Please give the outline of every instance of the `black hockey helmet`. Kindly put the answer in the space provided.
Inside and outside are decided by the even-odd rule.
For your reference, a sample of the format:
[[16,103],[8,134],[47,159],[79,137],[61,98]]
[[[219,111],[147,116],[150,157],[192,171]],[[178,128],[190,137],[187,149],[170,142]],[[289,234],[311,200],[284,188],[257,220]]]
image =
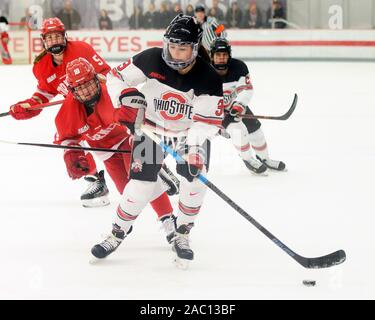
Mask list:
[[[167,28],[163,39],[164,43],[162,56],[167,65],[176,70],[184,69],[188,66],[194,61],[198,54],[198,50],[201,43],[203,31],[196,19],[193,17],[181,14],[179,14],[173,19]],[[180,45],[191,45],[193,50],[192,57],[187,61],[174,61],[171,56],[169,52],[169,43]]]
[[[231,47],[228,40],[224,38],[216,38],[212,44],[210,48],[210,52],[212,63],[213,66],[218,70],[226,70],[231,59]],[[223,64],[215,64],[213,59],[216,52],[227,52],[229,56],[227,63]]]
[[4,23],[4,24],[8,25],[8,21],[6,17],[4,16],[0,16],[0,23]]

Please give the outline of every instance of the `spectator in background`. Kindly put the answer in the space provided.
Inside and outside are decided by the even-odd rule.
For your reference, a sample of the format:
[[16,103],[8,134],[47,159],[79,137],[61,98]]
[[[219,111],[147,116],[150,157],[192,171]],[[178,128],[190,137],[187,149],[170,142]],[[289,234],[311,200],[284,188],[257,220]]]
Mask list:
[[[273,27],[272,20],[273,19],[286,19],[284,9],[282,5],[279,0],[273,0],[271,6],[268,10],[267,15],[267,19],[269,27]],[[279,29],[285,28],[286,26],[285,22],[275,22],[274,24],[274,28]]]
[[134,9],[133,13],[130,18],[129,21],[129,25],[130,29],[140,29],[144,28],[144,19],[141,8],[139,6],[135,6]]
[[188,5],[187,6],[185,12],[185,14],[190,16],[194,16],[194,7],[190,4]]
[[209,16],[216,18],[216,19],[219,23],[223,23],[225,20],[224,12],[223,11],[219,6],[219,0],[213,0],[212,2],[212,6],[209,10],[208,15]]
[[152,3],[150,3],[148,9],[148,10],[144,15],[144,20],[143,18],[144,24],[144,28],[147,29],[158,28],[158,14],[155,10],[155,5]]
[[173,6],[173,8],[171,20],[179,14],[182,13],[183,15],[183,12],[179,3],[175,3]]
[[252,2],[250,3],[249,3],[247,11],[244,13],[241,25],[242,28],[249,28],[251,29],[256,28],[260,28],[263,26],[262,23],[262,15],[260,11],[257,7],[257,6],[256,2]]
[[215,8],[210,8],[207,15],[208,17],[212,17],[216,19],[217,21],[216,15],[217,17],[217,12]]
[[33,16],[28,7],[27,9],[26,7],[25,12],[25,16],[20,19],[20,23],[22,23],[23,24],[19,27],[21,30],[30,28],[33,29],[34,24],[35,24]]
[[112,21],[108,15],[108,12],[104,9],[100,11],[99,25],[99,29],[102,30],[112,30],[113,28]]
[[171,12],[169,8],[169,4],[165,1],[160,4],[160,8],[158,16],[158,21],[157,28],[159,29],[163,29],[167,28],[167,27],[171,21]]
[[237,2],[236,1],[232,2],[230,10],[229,8],[226,15],[226,21],[228,28],[239,28],[241,25],[242,18],[242,14],[241,10],[240,10]]
[[78,30],[80,27],[81,19],[80,15],[77,10],[74,9],[72,5],[72,1],[70,0],[65,0],[63,8],[57,13],[57,16],[62,22],[65,26],[66,30]]

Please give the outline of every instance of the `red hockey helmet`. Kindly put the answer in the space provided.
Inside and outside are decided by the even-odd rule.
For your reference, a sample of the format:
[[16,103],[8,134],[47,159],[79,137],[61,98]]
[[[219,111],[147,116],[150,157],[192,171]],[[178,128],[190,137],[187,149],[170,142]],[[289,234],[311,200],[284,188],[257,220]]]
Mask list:
[[89,104],[95,104],[100,97],[101,91],[100,85],[97,76],[96,72],[93,66],[85,59],[80,57],[68,63],[66,69],[66,80],[68,84],[69,88],[72,92],[75,98],[82,103]]
[[[42,24],[42,31],[41,36],[43,43],[45,49],[50,53],[59,55],[63,52],[66,46],[67,42],[65,26],[64,25],[59,18],[50,18],[44,20]],[[47,35],[53,33],[59,33],[63,36],[57,39],[52,37],[48,37]]]
[[83,84],[95,78],[96,74],[94,67],[85,59],[80,57],[68,63],[66,69],[66,78],[69,86],[73,88]]
[[47,33],[56,32],[60,32],[64,34],[65,34],[65,27],[63,23],[62,23],[60,19],[55,17],[56,18],[50,18],[46,19],[43,21],[41,30],[42,32],[42,37],[44,37]]

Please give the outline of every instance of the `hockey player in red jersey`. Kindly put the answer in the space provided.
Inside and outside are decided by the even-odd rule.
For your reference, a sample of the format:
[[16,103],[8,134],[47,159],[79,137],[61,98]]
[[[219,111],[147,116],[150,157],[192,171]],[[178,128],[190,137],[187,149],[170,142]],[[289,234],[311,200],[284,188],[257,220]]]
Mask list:
[[[31,98],[18,102],[10,107],[10,115],[17,120],[27,120],[40,114],[41,110],[30,110],[29,107],[48,102],[58,94],[65,96],[69,93],[65,77],[66,67],[68,63],[79,57],[83,57],[92,64],[96,72],[104,76],[110,71],[110,67],[97,53],[90,45],[82,41],[72,41],[67,39],[66,31],[63,23],[57,18],[51,18],[43,21],[41,32],[41,37],[43,42],[44,50],[34,61],[33,69],[33,73],[38,82],[37,87]],[[85,179],[90,183],[87,189],[81,196],[81,200],[85,207],[90,207],[101,206],[109,204],[108,191],[104,178],[104,172],[98,173],[94,159],[92,155],[88,153],[87,160],[89,165]]]
[[[255,173],[260,174],[269,169],[280,171],[284,171],[286,166],[283,162],[271,159],[269,155],[267,144],[261,125],[260,121],[256,119],[241,119],[238,115],[245,114],[253,114],[249,107],[250,102],[253,94],[253,88],[248,69],[245,63],[240,60],[231,57],[231,47],[228,41],[223,38],[217,38],[213,43],[210,50],[212,64],[222,78],[223,82],[223,87],[225,111],[225,117],[223,122],[223,126],[231,139],[240,156],[248,169]],[[255,153],[254,157],[251,148]]]
[[8,23],[7,19],[3,16],[0,16],[0,51],[2,62],[5,64],[12,64],[12,60],[8,47],[9,40],[8,27]]
[[[134,88],[130,88],[123,93],[122,101],[124,105],[119,108],[115,109],[108,94],[105,81],[100,80],[92,65],[85,58],[79,58],[68,63],[66,71],[66,83],[70,92],[67,96],[56,117],[55,121],[57,132],[55,139],[56,144],[72,146],[79,146],[83,140],[91,147],[130,151],[126,153],[97,152],[97,157],[103,161],[107,171],[121,194],[128,182],[129,170],[131,158],[132,132],[138,109],[143,107],[145,103],[144,95]],[[166,187],[159,178],[149,202],[156,212],[166,233],[168,242],[173,237],[174,225],[171,216],[173,210],[168,197],[165,191]],[[73,179],[78,179],[86,175],[89,168],[89,159],[84,151],[76,150],[65,150],[64,158],[69,176]],[[124,125],[125,123],[131,130]]]
[[[140,108],[135,126],[139,128],[142,124],[160,136],[164,142],[189,160],[184,163],[177,163],[176,170],[182,176],[173,248],[177,255],[177,259],[184,267],[189,260],[193,260],[194,254],[189,245],[189,233],[201,208],[207,188],[196,178],[199,173],[208,171],[210,156],[210,143],[208,139],[216,134],[223,118],[222,81],[212,67],[198,54],[201,49],[202,30],[194,17],[178,15],[171,22],[164,36],[164,48],[151,48],[140,53],[116,68],[108,76],[108,88],[114,103],[122,102],[124,89],[142,84],[142,93],[146,96],[147,106]],[[132,148],[132,162],[129,181],[124,190],[123,196],[111,234],[102,242],[94,246],[91,252],[96,258],[104,258],[116,250],[126,236],[133,223],[151,198],[165,154],[159,146],[140,130]]]

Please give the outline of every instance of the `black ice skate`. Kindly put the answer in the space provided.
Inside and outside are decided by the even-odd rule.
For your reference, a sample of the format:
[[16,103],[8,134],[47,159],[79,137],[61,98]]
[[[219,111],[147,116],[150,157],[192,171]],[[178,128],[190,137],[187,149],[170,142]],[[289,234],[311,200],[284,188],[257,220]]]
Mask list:
[[161,227],[164,231],[166,235],[166,238],[169,244],[172,244],[176,229],[175,224],[175,219],[176,219],[173,215],[162,218],[161,221],[160,219],[162,225],[161,226]]
[[193,226],[192,222],[191,224],[186,225],[182,225],[178,227],[175,233],[173,240],[173,249],[177,256],[175,260],[176,266],[182,269],[187,269],[189,261],[193,260],[194,254],[189,245],[189,235],[190,231]]
[[159,173],[159,175],[165,185],[166,184],[168,187],[167,194],[170,196],[179,194],[180,186],[180,182],[176,176],[170,170],[164,163]]
[[267,167],[265,164],[258,160],[253,158],[248,159],[250,160],[243,160],[247,168],[254,173],[258,175],[267,175],[265,172],[267,171]]
[[[115,251],[122,242],[125,237],[125,233],[118,225],[114,224],[113,226],[112,233],[108,235],[106,239],[99,244],[95,245],[91,250],[91,252],[96,258],[101,259],[105,258],[110,254]],[[131,231],[130,229],[128,233],[132,232]]]
[[280,161],[278,161],[270,159],[262,159],[258,156],[257,155],[257,159],[263,163],[267,168],[278,171],[286,171],[286,166],[284,162]]
[[82,205],[87,208],[98,207],[109,205],[109,201],[108,196],[109,192],[104,178],[104,172],[103,170],[95,175],[90,175],[83,178],[90,183],[85,192],[81,196]]

